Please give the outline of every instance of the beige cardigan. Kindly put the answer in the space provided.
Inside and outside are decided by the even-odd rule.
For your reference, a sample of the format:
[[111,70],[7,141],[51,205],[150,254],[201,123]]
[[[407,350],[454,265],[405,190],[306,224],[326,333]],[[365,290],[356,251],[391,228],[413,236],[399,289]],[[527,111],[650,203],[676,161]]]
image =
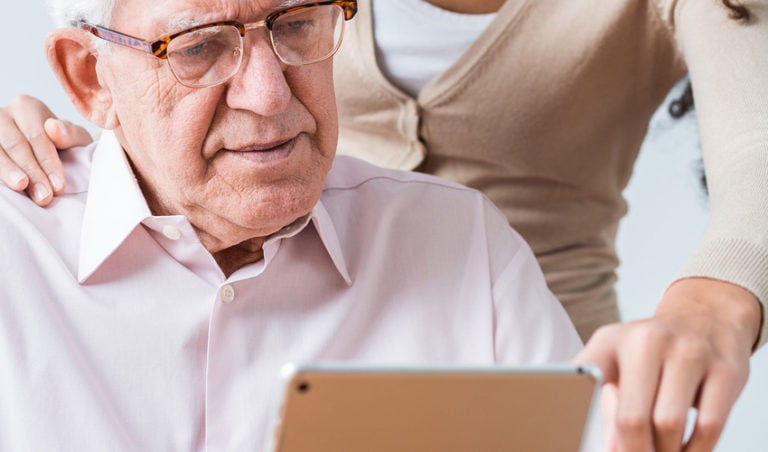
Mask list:
[[337,57],[335,70],[341,122],[340,152],[360,157],[382,166],[429,172],[484,191],[506,215],[512,225],[531,243],[550,285],[586,339],[596,327],[618,319],[614,287],[617,259],[614,244],[619,221],[627,210],[622,196],[651,116],[675,82],[689,72],[693,80],[711,198],[712,218],[696,252],[678,276],[706,276],[730,281],[753,291],[764,304],[768,299],[768,15],[768,5],[744,2],[758,17],[758,24],[743,26],[728,18],[728,11],[716,0],[661,1],[639,0],[507,0],[495,20],[449,69],[430,82],[415,100],[392,85],[377,69],[372,33],[370,0],[361,0],[359,13],[348,29],[345,44]]

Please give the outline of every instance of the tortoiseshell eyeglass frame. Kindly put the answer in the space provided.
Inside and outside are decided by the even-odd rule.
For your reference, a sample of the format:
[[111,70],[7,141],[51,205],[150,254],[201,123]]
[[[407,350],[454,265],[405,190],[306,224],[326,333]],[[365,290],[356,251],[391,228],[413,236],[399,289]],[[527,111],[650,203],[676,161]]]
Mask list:
[[345,21],[353,18],[357,11],[357,0],[334,0],[309,3],[295,6],[273,12],[264,19],[253,23],[244,24],[234,21],[223,21],[199,25],[173,34],[167,35],[153,41],[149,41],[86,22],[82,20],[72,21],[72,26],[86,31],[106,41],[137,50],[154,56],[161,59],[168,59],[167,49],[171,41],[179,36],[206,28],[218,26],[234,26],[243,38],[247,31],[264,26],[271,32],[273,24],[280,16],[303,9],[328,5],[337,5],[343,9]]

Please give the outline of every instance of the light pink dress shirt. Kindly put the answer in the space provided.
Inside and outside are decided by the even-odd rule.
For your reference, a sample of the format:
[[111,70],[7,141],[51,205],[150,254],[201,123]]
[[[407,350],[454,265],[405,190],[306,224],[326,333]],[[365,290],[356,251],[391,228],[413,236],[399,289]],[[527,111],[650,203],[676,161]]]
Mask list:
[[582,346],[568,318],[547,288],[529,248],[485,197],[475,191],[428,176],[382,170],[348,157],[337,158],[319,203],[305,220],[289,226],[266,242],[262,261],[243,267],[226,279],[184,216],[152,216],[114,135],[106,131],[97,147],[64,154],[68,190],[47,209],[37,208],[29,199],[0,187],[0,264],[3,283],[0,289],[0,451],[260,451],[268,443],[280,395],[279,368],[286,362],[345,360],[385,364],[432,363],[540,363],[567,360]]

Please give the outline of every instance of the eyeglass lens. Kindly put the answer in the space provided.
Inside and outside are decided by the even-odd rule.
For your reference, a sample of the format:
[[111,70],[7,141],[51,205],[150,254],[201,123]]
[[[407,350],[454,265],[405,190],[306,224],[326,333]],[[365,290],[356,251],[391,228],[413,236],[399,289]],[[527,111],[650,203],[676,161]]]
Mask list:
[[[188,86],[195,87],[209,86],[224,82],[235,74],[239,68],[242,58],[242,39],[237,28],[229,25],[221,25],[208,27],[178,36],[168,44],[168,59],[172,70],[179,81]],[[310,64],[327,58],[335,52],[340,44],[343,27],[343,10],[335,5],[320,5],[288,12],[276,18],[272,25],[270,35],[275,54],[286,64],[295,65]]]

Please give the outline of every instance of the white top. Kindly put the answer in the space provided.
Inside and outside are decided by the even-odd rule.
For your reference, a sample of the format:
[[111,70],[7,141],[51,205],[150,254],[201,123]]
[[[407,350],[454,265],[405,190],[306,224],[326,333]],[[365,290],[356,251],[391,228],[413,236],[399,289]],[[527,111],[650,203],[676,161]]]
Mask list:
[[567,316],[548,289],[530,250],[491,203],[478,192],[424,175],[383,170],[351,158],[337,157],[321,198],[311,214],[266,241],[263,261],[245,266],[226,279],[184,216],[152,216],[114,135],[105,131],[96,149],[62,154],[68,185],[47,210],[4,187],[0,188],[0,266],[4,281],[0,288],[0,450],[260,451],[271,436],[278,394],[279,368],[288,361],[349,360],[381,364],[450,363],[539,363],[569,360],[582,346]]
[[394,84],[415,98],[428,82],[447,69],[472,42],[483,32],[496,16],[496,14],[463,14],[447,11],[422,0],[382,0],[372,2],[374,29],[378,63],[383,74]]

